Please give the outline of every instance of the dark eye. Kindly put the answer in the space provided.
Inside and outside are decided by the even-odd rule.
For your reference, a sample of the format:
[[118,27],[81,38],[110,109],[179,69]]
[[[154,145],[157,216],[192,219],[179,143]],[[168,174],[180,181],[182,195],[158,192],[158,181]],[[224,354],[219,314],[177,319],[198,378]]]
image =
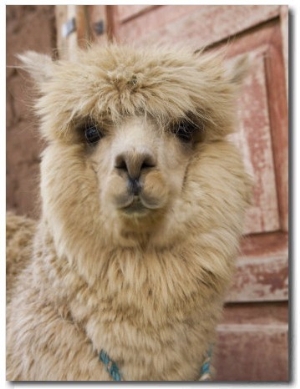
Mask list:
[[183,120],[178,123],[177,124],[174,128],[174,132],[176,135],[182,142],[187,143],[191,142],[193,138],[193,135],[196,130],[196,125],[191,122]]
[[88,143],[90,144],[94,144],[98,142],[101,139],[102,135],[97,125],[93,124],[87,124],[85,128],[85,137]]

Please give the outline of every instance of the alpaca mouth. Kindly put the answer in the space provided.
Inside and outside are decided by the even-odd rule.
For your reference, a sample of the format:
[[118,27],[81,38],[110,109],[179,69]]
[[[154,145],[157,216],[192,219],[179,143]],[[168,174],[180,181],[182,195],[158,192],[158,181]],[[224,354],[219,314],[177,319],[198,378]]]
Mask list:
[[152,211],[161,207],[158,201],[154,201],[154,199],[149,199],[144,196],[140,195],[131,195],[127,197],[127,199],[121,204],[119,204],[119,210],[123,211],[125,214],[130,215],[135,215],[142,216],[147,214]]
[[144,205],[139,196],[134,196],[133,200],[130,204],[123,208],[124,212],[128,214],[137,214],[141,215],[149,212],[150,210],[150,208]]
[[113,197],[113,203],[118,211],[128,216],[143,216],[150,215],[156,211],[165,207],[168,199],[168,192],[161,182],[163,180],[155,176],[151,181],[150,172],[143,180],[133,179],[123,182],[123,186],[118,187],[117,185],[113,187],[115,194]]

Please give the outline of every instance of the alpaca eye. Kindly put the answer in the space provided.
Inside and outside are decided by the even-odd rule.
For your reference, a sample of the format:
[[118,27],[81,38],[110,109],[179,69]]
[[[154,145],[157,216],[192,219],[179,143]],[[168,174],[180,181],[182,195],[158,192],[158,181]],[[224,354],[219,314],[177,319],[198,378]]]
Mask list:
[[101,139],[102,135],[100,131],[96,125],[87,125],[85,128],[85,137],[88,143],[90,144],[94,144],[98,142]]
[[186,121],[181,121],[177,124],[177,128],[175,127],[174,131],[176,135],[182,142],[187,143],[191,142],[193,137],[193,135],[196,129],[196,127],[193,123]]

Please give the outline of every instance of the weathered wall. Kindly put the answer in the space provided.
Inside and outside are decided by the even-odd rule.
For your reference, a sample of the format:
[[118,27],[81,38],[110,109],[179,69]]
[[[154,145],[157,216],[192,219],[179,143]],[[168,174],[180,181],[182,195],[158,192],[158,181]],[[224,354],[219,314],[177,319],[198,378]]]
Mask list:
[[36,218],[39,213],[39,156],[43,146],[38,137],[38,120],[34,115],[31,108],[34,102],[32,86],[29,76],[21,70],[10,67],[19,63],[16,54],[29,50],[33,50],[52,55],[56,45],[55,14],[55,7],[51,5],[28,6],[24,5],[13,6],[6,6],[7,29],[6,33],[7,51],[7,72],[6,76],[7,86],[7,105],[6,109],[7,121],[7,140],[6,144],[7,172],[7,208],[15,210],[19,214],[25,214]]

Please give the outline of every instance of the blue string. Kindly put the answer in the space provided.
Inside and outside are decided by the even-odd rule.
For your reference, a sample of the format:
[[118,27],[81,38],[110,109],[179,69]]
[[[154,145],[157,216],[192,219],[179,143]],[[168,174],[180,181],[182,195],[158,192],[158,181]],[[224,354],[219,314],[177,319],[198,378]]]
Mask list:
[[212,354],[213,346],[211,345],[207,353],[206,352],[206,357],[204,363],[202,364],[200,372],[201,376],[203,376],[205,374],[210,374],[210,366],[211,358]]
[[106,367],[107,372],[108,372],[115,382],[116,381],[122,381],[122,378],[118,368],[117,364],[110,359],[107,353],[103,350],[101,350],[99,354],[99,358],[100,360]]
[[[119,369],[116,363],[110,359],[110,358],[107,353],[103,350],[101,350],[99,354],[99,359],[106,367],[107,372],[108,372],[114,381],[122,381],[122,377],[120,373]],[[202,366],[200,371],[202,376],[205,374],[209,374],[210,372],[210,361],[212,354],[212,346],[211,346],[206,355],[206,359]]]

